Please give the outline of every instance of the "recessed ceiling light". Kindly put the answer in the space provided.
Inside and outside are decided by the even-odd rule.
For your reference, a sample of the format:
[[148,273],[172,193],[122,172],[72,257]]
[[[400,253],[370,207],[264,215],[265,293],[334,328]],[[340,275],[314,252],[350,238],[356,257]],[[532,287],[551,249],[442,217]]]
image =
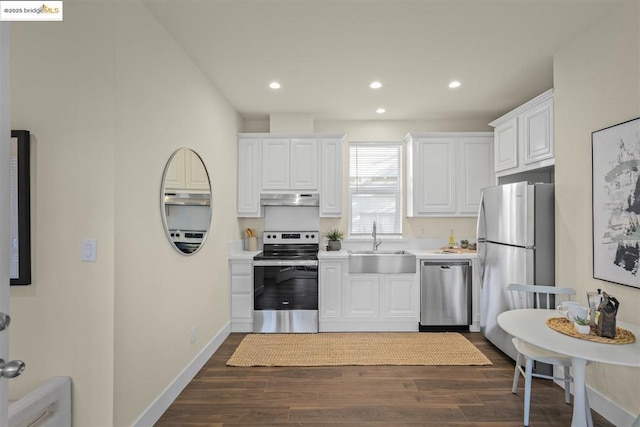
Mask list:
[[278,82],[274,81],[270,83],[269,86],[272,89],[279,89],[281,86]]
[[387,111],[383,108],[378,108],[376,111],[376,113],[381,114],[385,113]]
[[461,83],[458,81],[453,81],[448,84],[449,88],[457,88],[461,86]]
[[382,83],[378,81],[375,81],[370,84],[370,88],[374,89],[378,89],[382,87]]

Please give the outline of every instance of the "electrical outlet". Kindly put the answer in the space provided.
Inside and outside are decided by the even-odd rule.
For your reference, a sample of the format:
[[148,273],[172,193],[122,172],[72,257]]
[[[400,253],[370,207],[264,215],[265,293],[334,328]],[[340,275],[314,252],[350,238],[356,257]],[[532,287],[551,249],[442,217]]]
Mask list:
[[191,331],[191,343],[194,344],[197,338],[197,326],[192,326]]

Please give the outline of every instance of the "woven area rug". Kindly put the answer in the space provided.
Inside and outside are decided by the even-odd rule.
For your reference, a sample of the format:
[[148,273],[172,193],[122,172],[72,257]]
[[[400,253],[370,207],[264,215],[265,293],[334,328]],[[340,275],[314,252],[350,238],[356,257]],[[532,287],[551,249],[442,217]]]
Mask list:
[[229,366],[247,367],[252,366],[330,366],[353,365],[492,365],[490,361],[484,354],[462,335],[458,333],[320,333],[316,334],[250,334],[245,337],[227,362]]

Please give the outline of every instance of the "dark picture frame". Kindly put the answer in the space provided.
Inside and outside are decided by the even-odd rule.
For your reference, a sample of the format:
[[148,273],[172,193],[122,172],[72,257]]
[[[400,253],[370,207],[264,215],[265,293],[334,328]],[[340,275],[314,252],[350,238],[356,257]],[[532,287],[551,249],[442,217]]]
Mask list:
[[[11,136],[12,152],[17,154],[16,164],[18,168],[12,174],[12,185],[17,185],[17,193],[14,193],[15,186],[10,192],[18,196],[11,198],[12,203],[11,212],[12,224],[11,237],[11,269],[10,285],[31,285],[31,246],[30,183],[30,132],[25,130],[11,130]],[[13,206],[16,201],[18,206]],[[17,222],[17,230],[14,229]]]
[[593,259],[593,278],[632,287],[640,288],[640,130],[640,117],[592,132],[592,159]]

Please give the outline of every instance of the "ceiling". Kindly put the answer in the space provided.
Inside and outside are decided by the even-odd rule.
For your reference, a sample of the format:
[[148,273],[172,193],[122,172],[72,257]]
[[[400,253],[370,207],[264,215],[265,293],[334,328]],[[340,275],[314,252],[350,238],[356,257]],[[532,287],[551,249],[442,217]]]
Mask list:
[[[318,120],[407,120],[495,118],[553,86],[552,69],[553,55],[581,32],[621,3],[613,0],[512,0],[500,1],[478,0],[387,0],[383,1],[343,0],[146,0],[144,4],[245,119],[265,119],[275,113],[308,113]],[[372,90],[368,85],[376,79],[383,83],[382,89]],[[276,79],[282,86],[279,90],[269,89],[268,84]],[[447,88],[451,80],[458,80],[463,84],[457,89]],[[385,115],[374,112],[379,106],[386,109]]]

